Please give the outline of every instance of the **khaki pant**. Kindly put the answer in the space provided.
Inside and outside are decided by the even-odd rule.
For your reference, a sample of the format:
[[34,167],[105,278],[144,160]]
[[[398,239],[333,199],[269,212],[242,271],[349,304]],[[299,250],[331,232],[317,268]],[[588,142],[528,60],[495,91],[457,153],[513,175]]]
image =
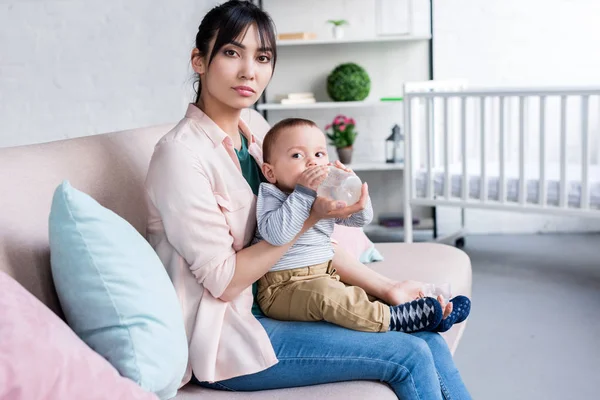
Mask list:
[[371,332],[384,332],[388,330],[390,322],[390,313],[389,306],[366,294],[364,290],[358,287],[345,285],[332,267],[330,261],[318,265],[288,270],[269,272],[258,281],[258,291],[257,300],[263,312],[269,317],[280,320],[303,321],[325,321],[355,330]]

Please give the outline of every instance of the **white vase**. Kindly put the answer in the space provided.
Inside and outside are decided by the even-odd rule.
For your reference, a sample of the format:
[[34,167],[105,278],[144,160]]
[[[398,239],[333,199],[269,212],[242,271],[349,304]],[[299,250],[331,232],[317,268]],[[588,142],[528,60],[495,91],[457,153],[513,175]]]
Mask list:
[[339,39],[343,38],[344,34],[344,30],[343,26],[338,26],[334,25],[333,28],[333,36],[335,39]]

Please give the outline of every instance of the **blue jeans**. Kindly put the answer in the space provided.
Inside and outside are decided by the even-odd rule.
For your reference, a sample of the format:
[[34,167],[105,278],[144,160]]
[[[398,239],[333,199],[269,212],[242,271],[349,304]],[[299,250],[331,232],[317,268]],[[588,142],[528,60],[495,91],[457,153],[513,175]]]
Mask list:
[[257,317],[269,336],[279,363],[263,371],[214,383],[197,382],[203,386],[216,389],[238,391],[250,391],[303,386],[353,380],[372,380],[387,382],[399,399],[443,399],[462,400],[471,398],[454,363],[448,347],[443,338],[437,333],[424,332],[408,334],[398,332],[370,333],[350,330],[324,322],[292,322],[275,320],[265,317]]

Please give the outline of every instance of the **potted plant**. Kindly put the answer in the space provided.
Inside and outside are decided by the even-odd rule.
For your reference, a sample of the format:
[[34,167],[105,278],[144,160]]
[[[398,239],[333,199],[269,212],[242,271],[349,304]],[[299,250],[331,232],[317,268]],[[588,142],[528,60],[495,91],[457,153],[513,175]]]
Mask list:
[[343,26],[349,24],[348,21],[341,19],[343,20],[328,20],[327,22],[332,24],[333,26],[333,36],[335,39],[339,39],[343,38],[344,34],[344,31]]
[[359,65],[354,63],[344,63],[335,67],[333,71],[327,76],[327,92],[330,98],[335,101],[361,101],[367,98],[370,92],[371,85],[371,81],[369,76],[365,69]]
[[340,162],[344,164],[349,164],[351,163],[353,148],[353,144],[358,133],[355,130],[355,121],[353,118],[349,118],[343,115],[339,115],[334,118],[333,122],[325,127],[327,137],[330,139],[330,144],[336,147],[336,148]]

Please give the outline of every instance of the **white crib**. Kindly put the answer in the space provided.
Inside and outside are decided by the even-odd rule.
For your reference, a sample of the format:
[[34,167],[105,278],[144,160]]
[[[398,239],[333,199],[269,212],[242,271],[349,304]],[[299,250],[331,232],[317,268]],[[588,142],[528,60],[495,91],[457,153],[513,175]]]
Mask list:
[[464,209],[473,208],[584,217],[600,218],[600,88],[539,88],[467,90],[465,81],[443,82],[430,81],[405,84],[404,109],[405,143],[404,200],[405,242],[413,242],[412,206],[456,206],[462,210],[462,225],[459,231],[436,240],[464,246]]

